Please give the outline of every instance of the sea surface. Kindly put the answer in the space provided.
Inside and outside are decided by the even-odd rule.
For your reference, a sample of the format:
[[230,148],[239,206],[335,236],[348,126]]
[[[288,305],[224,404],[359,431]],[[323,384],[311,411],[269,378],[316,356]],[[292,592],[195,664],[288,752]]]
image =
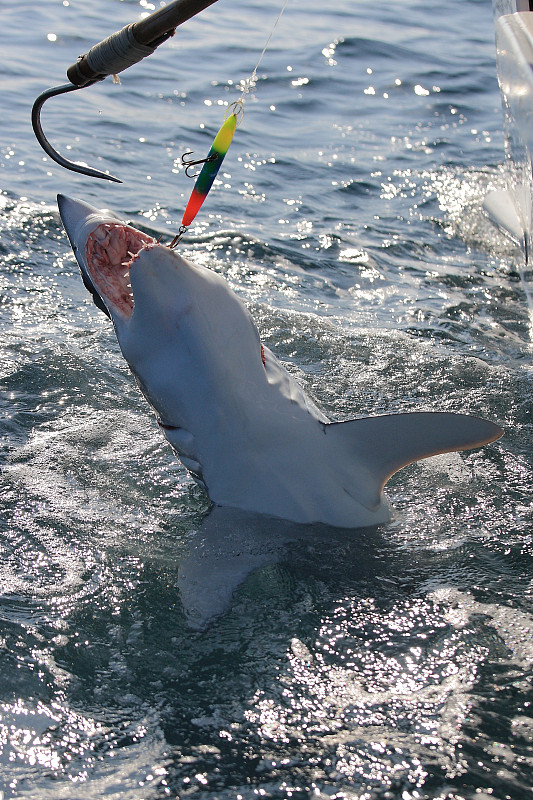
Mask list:
[[493,228],[481,209],[486,190],[503,187],[503,137],[490,0],[335,0],[290,0],[273,34],[218,181],[181,246],[182,254],[224,275],[255,317],[263,339],[332,419],[408,410],[455,410],[484,416],[504,426],[505,438],[480,450],[432,458],[402,470],[388,484],[395,520],[377,529],[343,531],[215,510],[172,454],[121,356],[111,325],[84,290],[54,202],[58,191],[108,208],[168,242],[176,234],[192,184],[182,171],[181,153],[205,155],[228,107],[253,69],[282,5],[268,0],[220,0],[120,78],[48,101],[42,112],[43,130],[60,153],[121,177],[120,186],[68,172],[46,157],[29,126],[31,105],[40,91],[66,82],[65,69],[99,40],[156,8],[146,0],[0,0],[0,797],[39,800],[153,800],[167,797],[230,800],[521,800],[531,797],[533,750],[532,331],[520,250]]

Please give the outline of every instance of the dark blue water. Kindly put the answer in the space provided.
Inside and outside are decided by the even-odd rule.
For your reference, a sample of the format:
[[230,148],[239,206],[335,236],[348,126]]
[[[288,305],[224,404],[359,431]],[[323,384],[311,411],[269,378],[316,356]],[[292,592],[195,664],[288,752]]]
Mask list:
[[94,307],[81,282],[54,203],[58,191],[105,206],[170,239],[177,230],[191,186],[179,163],[183,151],[205,154],[240,81],[250,74],[281,6],[256,0],[220,0],[114,85],[110,81],[45,104],[42,125],[59,151],[123,178],[120,186],[68,173],[45,157],[28,124],[31,104],[41,90],[65,82],[64,69],[94,43],[154,6],[129,0],[1,2],[0,277],[1,530],[0,545],[0,788],[4,798],[146,800],[157,798],[413,800],[519,800],[530,796],[532,757],[532,359],[530,317],[520,278],[521,254],[489,225],[480,207],[487,188],[502,187],[503,144],[490,0],[444,0],[440,3],[290,0],[259,70],[259,78],[217,183],[181,248],[190,258],[223,273],[250,307],[265,341],[333,418],[412,409],[447,409],[481,414],[505,426],[506,438],[479,451],[438,457],[402,470],[389,484],[396,520],[379,530],[346,531],[295,526],[224,512],[209,515],[209,503],[172,455],[128,372],[107,319]]

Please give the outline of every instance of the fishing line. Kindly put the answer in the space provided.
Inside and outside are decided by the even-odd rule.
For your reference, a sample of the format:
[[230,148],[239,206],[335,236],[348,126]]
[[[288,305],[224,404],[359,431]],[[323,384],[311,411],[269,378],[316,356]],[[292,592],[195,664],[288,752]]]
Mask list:
[[288,3],[289,0],[284,0],[284,2],[275,21],[255,67],[249,78],[243,83],[243,90],[239,99],[237,102],[243,103],[245,95],[255,86],[257,75],[257,71],[265,53],[269,45],[274,32]]
[[[255,66],[249,77],[242,82],[242,90],[238,99],[230,104],[226,112],[224,121],[216,135],[212,145],[206,158],[193,161],[184,159],[193,152],[184,153],[181,158],[187,177],[196,177],[196,181],[185,210],[179,230],[168,247],[173,248],[178,245],[187,229],[195,218],[207,196],[219,171],[236,129],[241,122],[244,115],[244,104],[245,98],[249,91],[256,86],[257,78],[257,71],[283,13],[289,1],[284,1]],[[189,175],[188,169],[197,164],[203,164],[201,171],[197,176]]]

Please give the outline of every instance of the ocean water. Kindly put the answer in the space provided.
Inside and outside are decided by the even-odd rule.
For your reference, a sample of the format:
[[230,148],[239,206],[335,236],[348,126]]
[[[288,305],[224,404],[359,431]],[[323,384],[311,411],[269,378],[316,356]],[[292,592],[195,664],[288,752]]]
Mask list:
[[180,248],[188,257],[222,273],[250,308],[263,338],[332,418],[416,409],[463,411],[485,416],[505,427],[505,438],[480,450],[434,458],[403,469],[388,484],[395,520],[377,529],[352,531],[299,526],[221,510],[214,511],[169,450],[118,349],[111,327],[84,290],[54,202],[58,191],[110,208],[150,233],[174,236],[192,185],[179,165],[183,151],[205,154],[240,83],[252,70],[281,6],[270,2],[221,0],[186,25],[155,54],[120,77],[46,103],[42,116],[45,132],[59,151],[123,178],[120,186],[67,172],[44,156],[28,122],[33,99],[44,89],[65,82],[65,69],[91,45],[155,7],[145,0],[0,0],[0,85],[2,108],[0,147],[0,527],[0,798],[150,800],[162,798],[412,800],[519,800],[530,797],[533,761],[532,672],[532,333],[519,250],[491,226],[480,207],[487,189],[503,187],[503,141],[490,0],[384,0],[290,1],[274,33],[219,180]]

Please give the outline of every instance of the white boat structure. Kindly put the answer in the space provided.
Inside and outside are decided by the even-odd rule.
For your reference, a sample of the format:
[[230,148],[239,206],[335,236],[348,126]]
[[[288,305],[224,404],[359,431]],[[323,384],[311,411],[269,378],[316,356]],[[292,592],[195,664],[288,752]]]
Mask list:
[[505,142],[505,159],[506,189],[488,192],[484,202],[484,207],[491,220],[523,248],[526,269],[530,269],[533,250],[533,178],[532,167],[533,145],[533,0],[493,0],[497,57],[497,73],[503,108],[503,123]]

